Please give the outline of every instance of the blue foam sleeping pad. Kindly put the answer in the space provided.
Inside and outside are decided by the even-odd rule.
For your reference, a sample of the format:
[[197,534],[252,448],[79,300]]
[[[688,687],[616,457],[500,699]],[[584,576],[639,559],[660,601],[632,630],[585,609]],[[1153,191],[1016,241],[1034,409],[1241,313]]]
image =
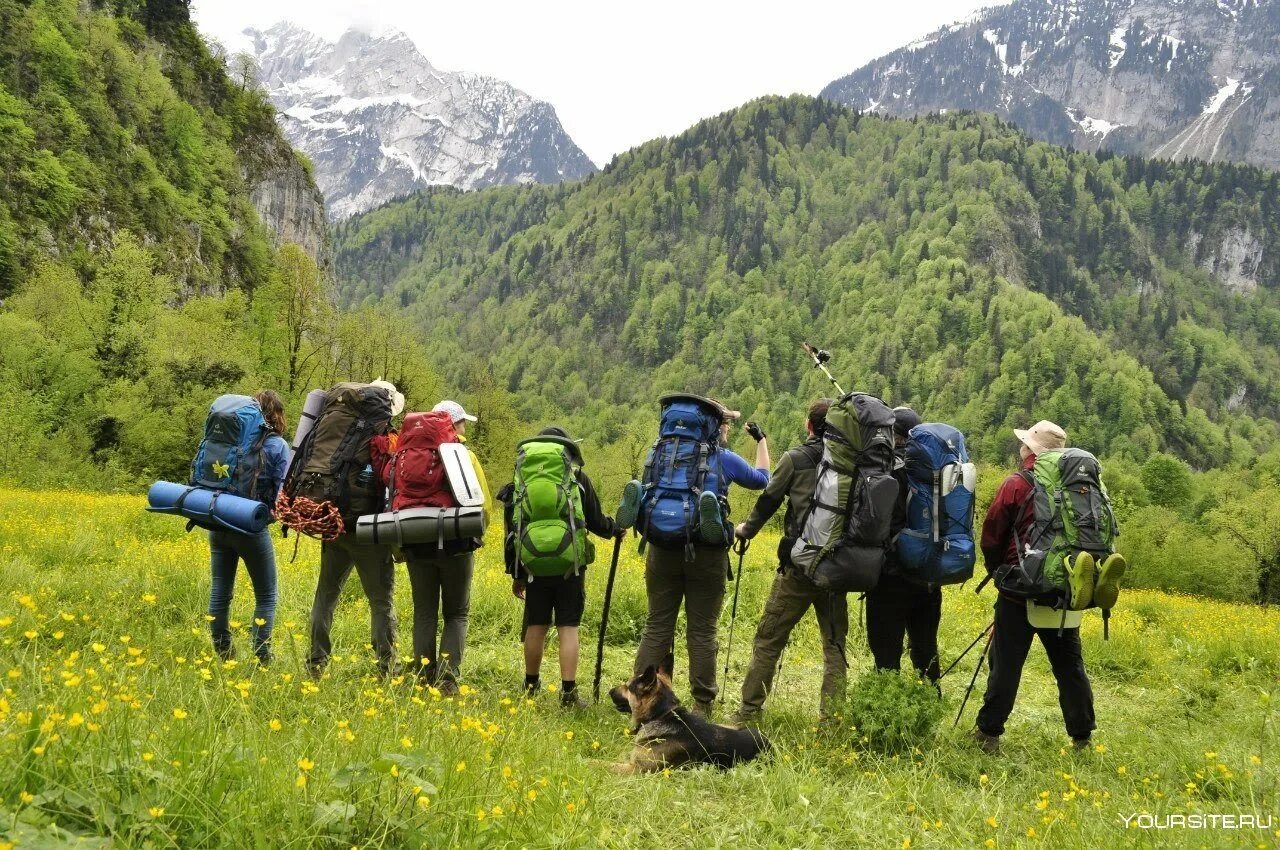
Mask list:
[[270,510],[264,503],[223,492],[158,480],[148,490],[148,511],[183,516],[204,528],[229,530],[250,534],[258,533],[267,527],[271,519]]

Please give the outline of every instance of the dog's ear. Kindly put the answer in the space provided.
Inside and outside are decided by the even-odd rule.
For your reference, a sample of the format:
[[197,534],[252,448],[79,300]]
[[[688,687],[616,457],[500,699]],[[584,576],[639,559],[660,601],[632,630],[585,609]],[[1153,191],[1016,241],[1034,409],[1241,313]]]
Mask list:
[[671,652],[667,652],[658,668],[658,672],[669,680],[673,677],[674,665],[674,654]]
[[637,685],[643,687],[651,687],[657,682],[657,669],[652,665],[648,665],[636,681]]

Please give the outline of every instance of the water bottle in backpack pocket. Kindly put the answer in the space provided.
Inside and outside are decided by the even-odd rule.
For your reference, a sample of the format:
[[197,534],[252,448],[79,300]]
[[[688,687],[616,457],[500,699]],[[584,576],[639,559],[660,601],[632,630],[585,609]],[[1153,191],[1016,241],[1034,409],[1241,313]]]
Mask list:
[[905,466],[908,488],[905,526],[893,541],[897,567],[903,576],[918,582],[937,585],[959,583],[972,577],[976,556],[973,528],[975,503],[976,468],[969,460],[963,435],[950,425],[926,423],[910,429],[905,455]]

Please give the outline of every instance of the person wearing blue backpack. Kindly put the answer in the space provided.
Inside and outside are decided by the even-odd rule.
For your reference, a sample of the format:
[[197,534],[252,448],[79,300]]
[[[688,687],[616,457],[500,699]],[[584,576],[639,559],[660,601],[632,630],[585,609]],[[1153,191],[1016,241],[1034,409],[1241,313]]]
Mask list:
[[[884,570],[876,587],[866,595],[866,635],[876,668],[880,670],[900,670],[905,636],[912,664],[922,677],[935,683],[939,680],[938,639],[942,601],[941,586],[917,581],[905,575],[896,546],[892,546],[887,554]],[[900,486],[891,524],[891,539],[897,537],[907,525],[907,502],[911,487],[906,468],[905,452],[910,431],[922,423],[921,417],[910,407],[894,408],[895,459],[893,473]]]
[[621,528],[635,528],[648,548],[645,577],[649,611],[634,665],[637,676],[650,666],[658,668],[673,649],[676,621],[683,602],[687,619],[686,636],[694,711],[709,719],[717,692],[716,661],[718,651],[717,630],[729,572],[728,553],[734,531],[728,520],[728,490],[732,483],[750,490],[763,490],[769,482],[771,462],[765,433],[753,422],[744,428],[757,442],[754,467],[728,448],[730,427],[741,415],[710,399],[684,394],[663,397],[659,434],[646,460],[643,480],[627,483],[616,519]]
[[[284,406],[279,394],[264,389],[252,397],[224,396],[215,403],[206,426],[206,435],[193,465],[193,483],[261,501],[269,507],[273,506],[285,478],[291,451],[282,435],[286,426]],[[227,661],[235,658],[229,619],[239,561],[243,560],[254,592],[255,604],[251,634],[254,654],[262,666],[271,663],[271,636],[277,602],[277,574],[274,548],[268,528],[252,534],[223,528],[209,530],[212,579],[208,612],[214,648],[220,658]]]

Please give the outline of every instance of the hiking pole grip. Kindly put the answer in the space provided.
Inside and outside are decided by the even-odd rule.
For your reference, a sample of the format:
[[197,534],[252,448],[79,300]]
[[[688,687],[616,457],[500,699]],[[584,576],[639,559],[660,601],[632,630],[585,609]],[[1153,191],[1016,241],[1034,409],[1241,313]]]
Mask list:
[[830,360],[830,353],[825,350],[820,349],[807,342],[801,342],[801,346],[808,356],[812,359],[814,367],[821,369],[828,379],[836,389],[839,395],[843,397],[845,392],[831,373],[825,364]]
[[615,537],[614,545],[602,609],[602,617],[599,631],[593,685],[593,701],[598,704],[600,697],[600,690],[604,649],[608,618],[611,604],[611,600],[622,543],[622,537]]

